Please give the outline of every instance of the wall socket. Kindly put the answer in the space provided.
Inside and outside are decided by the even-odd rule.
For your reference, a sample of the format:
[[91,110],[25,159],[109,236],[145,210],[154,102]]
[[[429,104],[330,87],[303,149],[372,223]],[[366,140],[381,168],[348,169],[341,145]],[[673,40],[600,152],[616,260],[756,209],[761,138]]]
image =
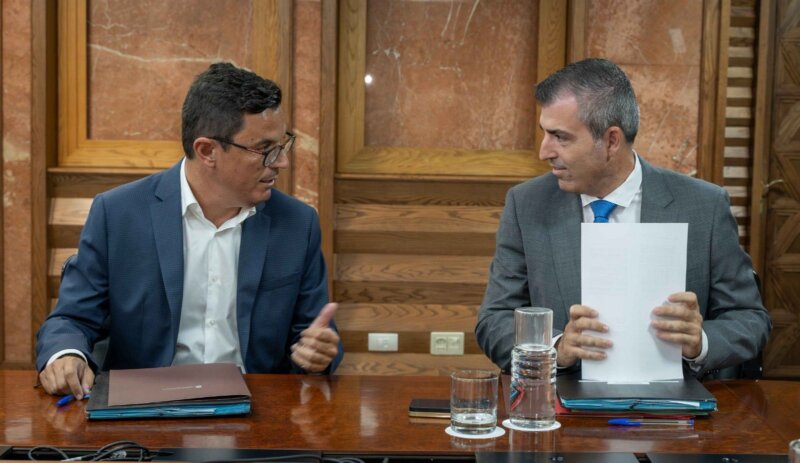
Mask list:
[[394,352],[398,351],[398,333],[368,333],[368,350],[373,351]]
[[430,353],[434,355],[464,355],[464,332],[431,332]]

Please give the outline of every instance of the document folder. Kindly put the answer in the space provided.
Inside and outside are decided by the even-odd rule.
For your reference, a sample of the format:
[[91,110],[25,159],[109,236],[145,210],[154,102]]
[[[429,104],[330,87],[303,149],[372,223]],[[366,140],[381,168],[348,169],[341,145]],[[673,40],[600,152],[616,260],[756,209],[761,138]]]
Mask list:
[[233,364],[201,364],[128,370],[112,370],[98,375],[86,411],[88,419],[160,418],[235,415],[249,413],[251,395],[237,366]]
[[656,381],[644,384],[614,384],[592,381],[581,381],[578,374],[572,374],[557,377],[557,389],[560,400],[564,407],[571,410],[658,412],[706,414],[716,410],[716,399],[696,378],[671,381]]

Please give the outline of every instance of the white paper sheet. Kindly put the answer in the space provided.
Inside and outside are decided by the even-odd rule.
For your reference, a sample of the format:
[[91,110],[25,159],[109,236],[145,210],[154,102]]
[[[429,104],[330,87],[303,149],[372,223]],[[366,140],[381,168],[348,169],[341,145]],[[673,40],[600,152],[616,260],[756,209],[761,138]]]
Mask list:
[[685,290],[688,224],[626,223],[605,224],[583,223],[581,231],[581,280],[582,304],[599,311],[599,320],[609,327],[609,333],[584,332],[591,335],[611,339],[614,345],[607,351],[607,358],[600,361],[582,360],[582,379],[619,383],[642,383],[657,380],[682,378],[681,349],[679,345],[662,341],[655,336],[650,325],[653,308],[666,303],[668,295]]

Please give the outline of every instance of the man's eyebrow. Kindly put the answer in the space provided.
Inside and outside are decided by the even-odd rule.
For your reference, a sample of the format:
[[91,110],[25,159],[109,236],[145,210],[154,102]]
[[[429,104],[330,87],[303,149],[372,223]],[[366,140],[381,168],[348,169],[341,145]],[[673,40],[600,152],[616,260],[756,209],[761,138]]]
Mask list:
[[252,145],[252,146],[257,147],[265,147],[273,145],[279,143],[279,141],[267,138],[263,138]]
[[552,135],[562,136],[563,137],[568,137],[570,134],[568,132],[558,129],[542,129],[546,132]]

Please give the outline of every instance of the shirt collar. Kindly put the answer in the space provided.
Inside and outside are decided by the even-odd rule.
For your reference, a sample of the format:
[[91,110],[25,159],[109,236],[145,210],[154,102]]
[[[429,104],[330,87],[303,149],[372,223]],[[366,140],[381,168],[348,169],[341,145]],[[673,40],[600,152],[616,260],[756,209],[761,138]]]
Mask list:
[[[641,191],[642,175],[641,163],[638,159],[638,154],[634,151],[634,159],[635,163],[632,171],[623,183],[603,199],[625,208],[629,207],[637,194]],[[583,207],[600,198],[585,194],[580,194]]]
[[[205,218],[201,208],[189,185],[185,170],[186,157],[181,162],[180,174],[181,196],[181,207],[182,217],[186,218],[187,212],[192,211],[199,216]],[[230,219],[226,224],[230,222],[234,225],[242,222],[256,213],[256,207],[250,207],[248,208],[241,208],[239,213],[234,218]],[[224,223],[221,228],[225,227]]]
[[181,206],[182,217],[185,217],[190,207],[194,206],[199,208],[199,204],[190,187],[186,177],[185,166],[186,159],[184,158],[181,163],[180,174]]

